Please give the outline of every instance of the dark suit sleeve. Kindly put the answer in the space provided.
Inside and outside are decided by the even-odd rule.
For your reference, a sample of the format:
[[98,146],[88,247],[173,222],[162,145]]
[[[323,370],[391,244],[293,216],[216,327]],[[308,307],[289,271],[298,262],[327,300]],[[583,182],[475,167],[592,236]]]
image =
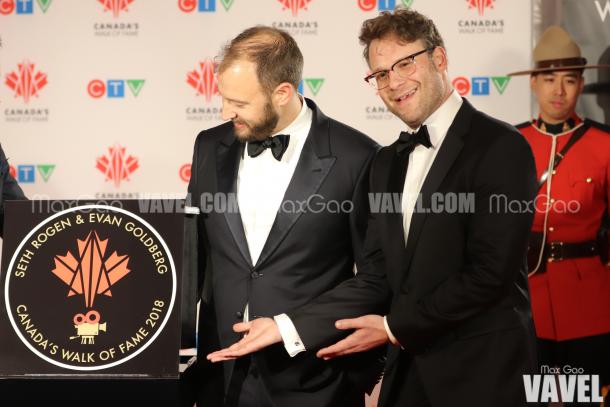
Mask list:
[[[368,210],[368,194],[369,164],[363,170],[358,180],[359,186],[355,189],[354,200],[354,207],[365,207],[367,213],[354,212],[351,220],[356,262],[358,271],[355,277],[345,281],[328,291],[306,306],[289,314],[301,338],[307,349],[312,351],[321,348],[337,341],[345,336],[345,332],[336,329],[334,325],[336,320],[346,318],[352,318],[373,313],[382,313],[387,309],[390,293],[384,270],[384,259],[380,244],[375,214],[371,214]],[[361,223],[363,220],[367,220],[365,239],[362,238],[364,231]],[[370,168],[373,172],[374,163]]]
[[440,284],[433,290],[415,300],[413,295],[406,295],[407,286],[397,289],[387,319],[391,331],[405,349],[415,351],[430,344],[441,335],[472,317],[484,311],[504,297],[507,291],[516,279],[523,266],[523,258],[534,213],[515,211],[511,212],[496,206],[496,199],[523,202],[531,201],[535,195],[536,186],[534,160],[530,148],[519,134],[498,128],[505,133],[494,141],[481,159],[474,173],[475,211],[469,217],[465,229],[466,248],[465,263],[460,270]]
[[350,225],[350,231],[353,255],[356,263],[360,263],[364,255],[364,247],[368,225],[368,219],[370,211],[370,207],[368,198],[370,169],[376,153],[376,151],[372,151],[361,170],[357,180],[351,200],[353,209],[350,213],[349,219]]
[[[198,269],[199,252],[198,241],[198,221],[197,214],[185,213],[183,243],[184,241],[183,254],[183,265],[181,289],[181,348],[192,348],[196,346],[196,326],[197,304],[199,296]],[[193,198],[193,190],[197,184],[196,180],[197,176],[197,159],[198,139],[196,140],[191,168],[191,176],[188,187],[188,192],[185,203],[187,207],[192,207],[197,208],[198,204]]]
[[207,283],[210,277],[206,272],[209,265],[206,251],[207,234],[205,230],[203,219],[208,216],[201,204],[201,196],[204,191],[200,190],[198,179],[201,174],[205,170],[203,166],[205,161],[202,155],[206,153],[206,149],[211,148],[208,146],[204,146],[206,131],[199,134],[196,140],[194,150],[191,168],[191,176],[188,187],[188,196],[189,206],[197,208],[201,211],[196,217],[196,230],[192,237],[195,242],[190,242],[194,249],[192,257],[196,263],[193,267],[197,274],[196,283],[196,291],[197,301],[203,299],[206,303],[211,302],[211,285]]
[[0,189],[1,194],[0,207],[0,237],[3,237],[4,223],[4,202],[8,200],[23,200],[27,199],[17,182],[10,174],[8,161],[0,145],[0,178],[1,182]]
[[[185,224],[185,240],[184,261],[185,267],[183,275],[182,317],[183,333],[182,347],[194,346],[195,331],[194,326],[197,313],[197,306],[200,306],[200,314],[205,318],[200,318],[199,335],[216,332],[214,313],[212,309],[211,270],[207,253],[207,236],[204,224],[204,219],[207,215],[201,206],[201,192],[198,178],[204,170],[203,165],[204,159],[202,155],[206,153],[205,140],[206,132],[201,132],[196,139],[191,167],[191,175],[188,186],[187,205],[200,210],[199,214],[186,215]],[[199,343],[199,354],[204,354],[219,347],[215,340],[213,344]],[[201,326],[202,322],[206,326]]]
[[[209,147],[205,139],[207,132],[199,133],[195,143],[191,169],[191,176],[188,187],[187,206],[201,208],[201,213],[197,215],[187,215],[185,230],[185,243],[184,264],[182,310],[182,346],[194,347],[194,322],[196,321],[197,305],[199,309],[197,355],[197,362],[189,367],[181,376],[180,384],[182,397],[185,405],[192,405],[196,399],[200,401],[205,399],[207,405],[215,406],[223,404],[224,388],[222,364],[213,364],[206,359],[207,354],[221,348],[217,332],[216,320],[213,304],[211,281],[211,268],[207,254],[207,236],[204,225],[205,212],[201,206],[201,192],[200,185],[198,178],[205,175],[204,160],[203,156]],[[188,339],[184,339],[184,335],[188,335]]]

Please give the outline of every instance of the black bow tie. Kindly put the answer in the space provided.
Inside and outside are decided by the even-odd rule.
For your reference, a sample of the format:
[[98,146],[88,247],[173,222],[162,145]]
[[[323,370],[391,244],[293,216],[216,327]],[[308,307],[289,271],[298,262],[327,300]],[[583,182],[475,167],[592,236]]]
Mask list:
[[403,153],[410,154],[415,148],[419,144],[427,148],[433,147],[432,146],[426,125],[422,125],[417,132],[413,133],[405,132],[406,131],[401,132],[399,138],[397,142],[396,149],[397,153],[401,154]]
[[260,141],[249,141],[247,147],[248,155],[251,157],[256,157],[262,153],[265,149],[270,148],[272,154],[276,160],[280,161],[288,146],[290,137],[291,136],[282,134],[272,137],[268,137],[267,139]]

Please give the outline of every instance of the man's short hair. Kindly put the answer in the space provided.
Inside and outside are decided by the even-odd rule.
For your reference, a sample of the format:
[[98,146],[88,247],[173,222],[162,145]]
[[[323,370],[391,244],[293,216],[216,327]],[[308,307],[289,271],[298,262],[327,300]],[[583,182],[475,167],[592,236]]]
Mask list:
[[247,60],[255,64],[258,79],[263,89],[269,94],[280,83],[287,82],[297,88],[301,80],[303,67],[303,56],[295,40],[286,31],[266,26],[256,26],[247,29],[238,35],[223,48],[221,54],[221,61],[218,69],[221,73],[236,61],[242,59]]
[[432,20],[414,10],[399,7],[392,12],[386,11],[381,12],[377,17],[365,21],[362,25],[359,37],[361,44],[365,46],[363,54],[368,63],[369,59],[369,49],[370,45],[373,40],[391,36],[395,36],[401,41],[409,43],[421,40],[426,48],[444,47],[444,42],[440,34]]

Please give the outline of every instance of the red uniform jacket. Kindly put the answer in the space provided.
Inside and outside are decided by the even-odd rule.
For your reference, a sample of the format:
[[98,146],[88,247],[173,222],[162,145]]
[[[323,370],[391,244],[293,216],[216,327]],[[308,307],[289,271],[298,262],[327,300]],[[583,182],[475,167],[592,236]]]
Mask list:
[[[538,337],[560,341],[596,335],[610,332],[610,266],[601,264],[599,256],[561,260],[547,263],[546,273],[534,274],[529,278],[533,316]],[[551,182],[550,209],[547,225],[547,242],[579,242],[595,240],[604,212],[609,210],[608,205],[610,197],[610,127],[585,119],[585,124],[590,125],[589,130],[572,146],[556,169]],[[530,144],[535,157],[538,179],[548,167],[553,137],[539,129],[534,121],[517,126]],[[533,232],[543,232],[546,201],[546,183],[539,190],[536,202],[536,211],[533,227]],[[574,131],[558,134],[556,151],[560,152]],[[576,123],[580,125],[583,121],[576,117]]]

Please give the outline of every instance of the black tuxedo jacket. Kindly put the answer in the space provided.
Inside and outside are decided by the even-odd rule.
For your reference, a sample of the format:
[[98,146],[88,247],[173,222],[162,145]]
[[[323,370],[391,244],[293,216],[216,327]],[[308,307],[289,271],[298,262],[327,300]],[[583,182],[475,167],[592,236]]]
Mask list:
[[10,175],[8,162],[4,152],[0,145],[0,237],[3,237],[4,211],[4,201],[11,200],[25,200],[26,198],[22,190],[14,178]]
[[[200,245],[199,254],[205,254],[201,271],[203,289],[200,316],[199,359],[207,376],[214,376],[213,369],[204,358],[207,353],[232,344],[241,338],[231,327],[243,319],[244,308],[248,303],[250,318],[269,317],[299,308],[353,275],[355,254],[362,254],[368,208],[367,195],[368,173],[377,145],[368,137],[324,115],[310,99],[306,103],[313,111],[312,126],[281,206],[257,263],[252,264],[239,211],[229,203],[236,202],[236,177],[245,145],[235,138],[232,123],[227,123],[200,133],[195,145],[189,189],[193,205],[200,208],[198,227]],[[363,396],[365,387],[370,386],[381,371],[382,363],[375,364],[369,359],[378,356],[378,352],[355,358],[328,363],[318,359],[310,352],[304,352],[291,359],[281,343],[252,355],[275,406],[342,406],[343,397],[359,392]],[[209,207],[210,197],[228,196],[226,210],[218,212]],[[224,386],[226,391],[234,371],[235,362],[224,362]],[[274,179],[260,179],[261,183],[274,182]],[[344,211],[338,210],[337,203],[344,205]]]
[[[364,259],[357,276],[321,297],[314,304],[290,314],[306,346],[315,349],[336,340],[338,332],[328,327],[338,317],[352,317],[372,312],[388,297],[391,301],[385,313],[391,331],[403,347],[390,346],[379,406],[404,406],[407,370],[414,367],[433,406],[516,406],[526,404],[522,375],[535,369],[535,342],[530,310],[525,254],[533,212],[522,211],[535,196],[536,184],[534,160],[528,144],[515,129],[476,110],[465,100],[454,120],[422,186],[421,201],[412,218],[408,238],[405,245],[401,213],[372,213],[369,222]],[[404,182],[395,147],[391,145],[380,150],[372,165],[369,185],[372,193],[401,192]],[[466,198],[461,212],[449,202],[460,195]]]

